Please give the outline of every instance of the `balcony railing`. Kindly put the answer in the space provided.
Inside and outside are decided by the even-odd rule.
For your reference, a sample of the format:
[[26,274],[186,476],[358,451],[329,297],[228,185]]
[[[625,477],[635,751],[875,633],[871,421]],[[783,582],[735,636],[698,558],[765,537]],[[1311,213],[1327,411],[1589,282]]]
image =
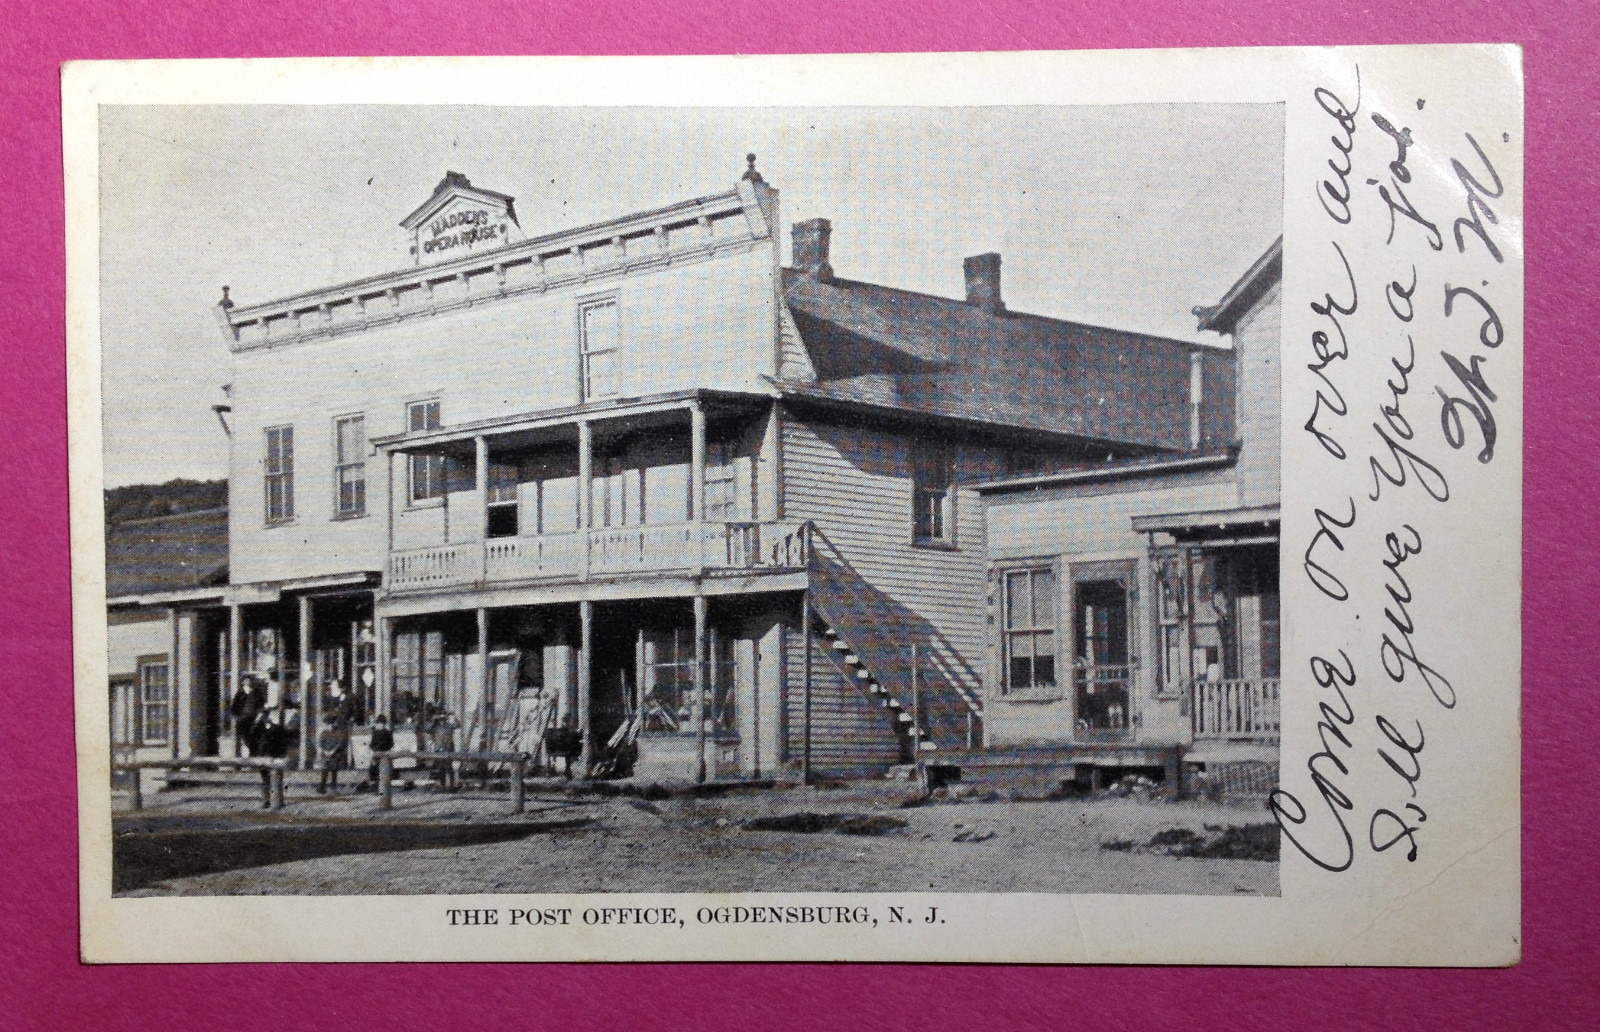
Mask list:
[[1195,740],[1240,739],[1277,743],[1280,733],[1280,683],[1277,678],[1267,679],[1234,679],[1210,682],[1197,682],[1193,685],[1192,727]]
[[630,526],[561,534],[498,538],[394,551],[389,556],[386,585],[389,591],[420,591],[484,583],[571,581],[643,574],[736,571],[776,571],[804,569],[809,557],[809,524],[735,522]]

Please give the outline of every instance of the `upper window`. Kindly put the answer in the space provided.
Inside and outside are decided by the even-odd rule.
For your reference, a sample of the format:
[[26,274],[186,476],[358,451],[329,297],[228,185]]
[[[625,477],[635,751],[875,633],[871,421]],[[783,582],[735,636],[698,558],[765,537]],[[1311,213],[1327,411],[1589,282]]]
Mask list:
[[[409,502],[416,503],[443,498],[446,492],[446,457],[439,453],[411,454],[409,462]],[[438,398],[410,403],[407,407],[407,433],[416,433],[441,428],[440,405]]]
[[166,657],[148,657],[139,662],[138,709],[135,721],[140,741],[147,744],[160,744],[168,741],[170,720],[170,710],[168,676],[168,663]]
[[919,544],[950,544],[954,542],[954,494],[951,456],[948,449],[938,446],[913,446],[912,454],[913,506],[912,516],[914,541]]
[[1057,654],[1056,577],[1051,567],[1007,571],[1004,575],[1004,627],[1003,638],[1004,692],[1014,692],[1055,688],[1057,684],[1056,661]]
[[365,514],[366,470],[364,417],[360,414],[336,418],[334,427],[336,500],[335,498],[335,514],[341,517],[359,516]]
[[584,304],[580,309],[581,388],[584,401],[617,394],[618,308],[615,298]]
[[292,426],[272,427],[266,430],[265,491],[266,523],[277,523],[291,521],[294,516],[294,447]]

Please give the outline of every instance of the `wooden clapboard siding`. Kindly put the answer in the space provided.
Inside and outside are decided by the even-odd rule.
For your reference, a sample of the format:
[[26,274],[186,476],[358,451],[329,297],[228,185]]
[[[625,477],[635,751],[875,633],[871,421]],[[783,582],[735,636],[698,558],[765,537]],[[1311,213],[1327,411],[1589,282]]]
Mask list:
[[[880,606],[830,614],[839,633],[857,647],[879,680],[909,706],[909,658],[912,641],[931,653],[921,675],[931,709],[939,708],[938,693],[962,692],[981,699],[986,585],[985,536],[981,503],[973,491],[957,492],[955,548],[918,547],[912,544],[910,450],[912,438],[906,433],[799,417],[787,412],[783,421],[783,463],[785,518],[814,521],[824,540],[817,545],[819,560],[836,559],[864,592],[880,599]],[[995,475],[1001,460],[993,448],[949,442],[954,449],[957,482]],[[959,695],[952,694],[943,709],[962,710]]]
[[[813,768],[835,773],[884,768],[899,762],[901,755],[892,714],[872,699],[863,687],[853,684],[831,657],[824,641],[814,635],[812,641],[811,716],[811,752]],[[785,664],[788,675],[784,697],[785,759],[793,764],[803,761],[806,719],[803,674],[805,637],[797,628],[787,630],[784,636]]]

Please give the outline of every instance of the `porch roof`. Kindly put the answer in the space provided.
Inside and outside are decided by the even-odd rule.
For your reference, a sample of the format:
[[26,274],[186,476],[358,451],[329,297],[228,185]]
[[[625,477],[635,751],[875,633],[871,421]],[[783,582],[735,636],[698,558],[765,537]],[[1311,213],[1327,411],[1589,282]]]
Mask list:
[[1233,533],[1270,530],[1275,536],[1280,518],[1280,505],[1245,507],[1233,509],[1139,516],[1132,517],[1132,527],[1135,532],[1165,532],[1177,535],[1197,535],[1209,533]]
[[380,451],[405,451],[459,442],[469,442],[476,436],[500,435],[591,420],[618,419],[633,415],[645,415],[686,407],[696,400],[711,409],[746,407],[771,398],[771,394],[690,389],[636,397],[613,398],[550,409],[445,426],[434,430],[372,437],[369,442]]

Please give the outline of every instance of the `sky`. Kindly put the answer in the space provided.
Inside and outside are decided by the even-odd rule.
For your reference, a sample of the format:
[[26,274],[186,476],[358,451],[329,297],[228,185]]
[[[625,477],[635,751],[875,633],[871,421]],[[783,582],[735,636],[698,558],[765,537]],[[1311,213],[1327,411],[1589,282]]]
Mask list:
[[1282,105],[1174,104],[947,108],[698,108],[426,106],[107,106],[100,109],[101,330],[106,486],[226,476],[227,440],[210,406],[223,402],[230,355],[212,311],[226,283],[236,303],[249,304],[412,265],[400,220],[426,199],[447,170],[465,173],[476,186],[513,195],[522,230],[533,236],[728,190],[754,151],[762,177],[781,192],[784,262],[788,261],[790,223],[820,216],[833,221],[831,264],[838,276],[951,297],[964,296],[962,257],[990,250],[1003,254],[1003,294],[1010,309],[1215,344],[1217,335],[1196,332],[1192,307],[1214,303],[1282,232]]

